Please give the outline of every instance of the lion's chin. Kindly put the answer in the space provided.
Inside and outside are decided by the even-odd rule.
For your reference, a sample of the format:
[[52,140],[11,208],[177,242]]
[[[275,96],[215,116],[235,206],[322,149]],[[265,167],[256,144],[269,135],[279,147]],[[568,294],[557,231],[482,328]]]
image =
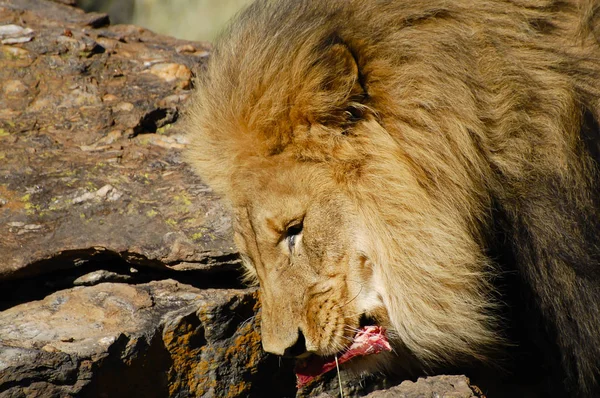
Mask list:
[[317,377],[333,369],[338,365],[349,361],[354,357],[373,355],[387,351],[391,351],[391,347],[388,340],[385,329],[380,326],[365,326],[357,332],[351,345],[340,354],[336,356],[322,357],[315,355],[299,360],[296,365],[297,387],[299,388],[307,384]]

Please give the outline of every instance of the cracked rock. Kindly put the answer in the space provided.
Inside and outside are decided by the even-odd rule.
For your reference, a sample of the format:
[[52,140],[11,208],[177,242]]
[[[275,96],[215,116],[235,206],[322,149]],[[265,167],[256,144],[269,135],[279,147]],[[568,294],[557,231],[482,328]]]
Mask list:
[[[113,397],[140,396],[148,397],[227,396],[260,396],[268,391],[280,396],[294,393],[291,368],[278,368],[277,359],[262,352],[257,326],[255,293],[250,290],[201,290],[169,279],[138,285],[104,283],[89,287],[77,287],[51,294],[43,300],[19,305],[0,313],[0,397],[36,396],[76,396]],[[255,372],[261,368],[270,368],[271,372]]]
[[[197,264],[202,269],[221,266],[212,257],[235,259],[229,216],[216,198],[179,158],[185,144],[177,121],[189,96],[192,75],[206,59],[207,45],[166,37],[134,26],[110,26],[105,14],[85,13],[77,8],[45,0],[5,0],[0,3],[0,39],[35,39],[0,44],[0,211],[0,227],[6,232],[0,243],[0,281],[54,271],[59,263],[50,260],[61,253],[103,247],[141,265],[164,267],[186,262],[186,270]],[[172,247],[166,246],[164,236],[177,235]],[[64,260],[59,267],[69,267]],[[180,51],[191,47],[195,51]]]

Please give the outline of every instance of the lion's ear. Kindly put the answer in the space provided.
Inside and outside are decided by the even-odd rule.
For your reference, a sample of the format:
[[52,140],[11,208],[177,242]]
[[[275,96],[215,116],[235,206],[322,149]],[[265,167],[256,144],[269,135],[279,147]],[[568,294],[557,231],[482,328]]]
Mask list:
[[368,97],[358,57],[352,49],[340,39],[336,37],[314,48],[314,60],[308,72],[306,82],[297,100],[300,110],[310,122],[326,125],[343,125],[355,122],[364,116],[364,103]]

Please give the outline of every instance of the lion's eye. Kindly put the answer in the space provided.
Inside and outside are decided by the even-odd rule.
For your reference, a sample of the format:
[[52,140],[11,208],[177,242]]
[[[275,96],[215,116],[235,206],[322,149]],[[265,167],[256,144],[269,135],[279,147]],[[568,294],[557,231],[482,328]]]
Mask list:
[[286,232],[286,239],[290,253],[292,253],[298,240],[303,228],[303,224],[299,223],[288,228]]
[[350,106],[346,109],[346,113],[350,122],[356,122],[364,118],[364,110],[359,107],[355,106]]

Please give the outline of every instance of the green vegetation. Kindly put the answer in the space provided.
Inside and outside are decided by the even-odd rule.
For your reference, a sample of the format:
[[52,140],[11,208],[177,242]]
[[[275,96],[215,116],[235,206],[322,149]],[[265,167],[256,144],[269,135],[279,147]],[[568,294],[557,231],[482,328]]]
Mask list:
[[142,26],[156,32],[173,36],[181,39],[212,41],[233,15],[252,0],[78,0],[79,6],[89,11],[99,11],[109,13],[112,23],[131,23]]

